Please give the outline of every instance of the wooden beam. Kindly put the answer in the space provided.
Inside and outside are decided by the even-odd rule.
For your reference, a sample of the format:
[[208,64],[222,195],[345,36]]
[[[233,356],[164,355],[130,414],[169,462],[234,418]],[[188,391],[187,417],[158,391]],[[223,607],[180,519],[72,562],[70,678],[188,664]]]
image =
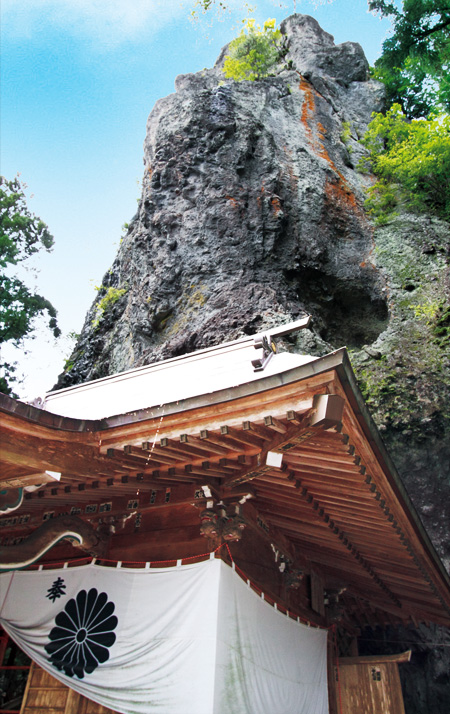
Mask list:
[[364,665],[365,664],[371,665],[395,663],[400,663],[409,662],[411,659],[412,649],[398,654],[386,655],[378,655],[347,657],[339,657],[339,666],[353,665],[358,664]]
[[[266,443],[265,448],[257,455],[256,464],[245,473],[241,475],[230,478],[225,485],[230,488],[235,485],[239,485],[245,482],[253,480],[271,469],[267,466],[266,461],[268,453],[272,451],[280,453],[284,453],[297,446],[308,439],[315,434],[320,427],[311,427],[293,426],[289,428],[283,425],[284,430],[282,433],[276,419],[277,427],[275,430],[277,434],[271,442]],[[268,421],[275,424],[272,417],[268,417]]]
[[98,448],[89,444],[69,441],[65,442],[59,439],[43,439],[31,434],[22,434],[14,433],[4,430],[0,436],[0,451],[3,461],[36,472],[48,471],[65,472],[70,472],[82,477],[98,478],[98,472],[112,475],[119,470],[107,457],[98,453]]

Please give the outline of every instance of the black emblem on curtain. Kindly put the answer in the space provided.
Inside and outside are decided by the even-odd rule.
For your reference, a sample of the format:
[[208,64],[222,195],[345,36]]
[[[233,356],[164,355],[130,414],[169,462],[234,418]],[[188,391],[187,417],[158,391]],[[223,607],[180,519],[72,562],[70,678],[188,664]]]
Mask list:
[[90,674],[101,664],[105,663],[109,658],[109,649],[114,644],[116,637],[113,631],[117,626],[118,620],[114,613],[115,607],[114,603],[109,601],[106,593],[98,593],[97,589],[93,588],[88,591],[82,589],[76,597],[69,600],[64,609],[55,617],[55,625],[49,635],[50,642],[44,647],[53,666],[72,678],[75,674],[81,680],[85,674]]

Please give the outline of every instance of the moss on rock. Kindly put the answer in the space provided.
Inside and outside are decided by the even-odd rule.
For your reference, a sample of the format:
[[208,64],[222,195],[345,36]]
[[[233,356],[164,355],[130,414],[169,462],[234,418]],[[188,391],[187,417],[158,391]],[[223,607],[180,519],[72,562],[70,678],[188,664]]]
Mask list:
[[450,303],[450,228],[444,221],[402,214],[375,231],[374,265],[384,277],[389,308],[389,325],[375,342],[350,355],[363,395],[384,438],[412,498],[444,561],[450,566],[450,549],[441,524],[449,522],[450,482]]

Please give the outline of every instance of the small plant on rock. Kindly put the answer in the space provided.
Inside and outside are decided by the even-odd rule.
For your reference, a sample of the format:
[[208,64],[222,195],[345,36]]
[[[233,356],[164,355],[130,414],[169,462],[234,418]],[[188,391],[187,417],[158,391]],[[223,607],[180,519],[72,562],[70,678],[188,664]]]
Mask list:
[[99,326],[100,322],[104,315],[127,291],[128,287],[119,289],[111,286],[107,288],[103,285],[95,288],[98,291],[106,290],[106,292],[100,300],[96,307],[96,311],[94,319],[92,321],[92,325],[95,329]]
[[281,44],[282,36],[280,30],[275,27],[276,19],[268,19],[264,24],[262,30],[259,25],[255,25],[255,19],[246,19],[245,24],[238,37],[231,42],[229,48],[229,53],[225,58],[223,71],[226,77],[239,81],[245,80],[254,81],[269,76],[281,59]]
[[353,150],[349,140],[352,138],[352,126],[350,122],[344,121],[342,124],[342,130],[340,136],[341,141],[342,141],[350,154]]

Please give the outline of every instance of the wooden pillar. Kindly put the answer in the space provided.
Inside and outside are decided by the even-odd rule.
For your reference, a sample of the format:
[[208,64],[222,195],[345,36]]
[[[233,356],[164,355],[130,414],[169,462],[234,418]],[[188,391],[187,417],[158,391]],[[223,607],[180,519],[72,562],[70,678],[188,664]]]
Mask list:
[[339,672],[336,663],[335,634],[334,629],[329,629],[327,643],[327,668],[328,690],[329,714],[340,714],[339,707],[339,689],[338,674]]

